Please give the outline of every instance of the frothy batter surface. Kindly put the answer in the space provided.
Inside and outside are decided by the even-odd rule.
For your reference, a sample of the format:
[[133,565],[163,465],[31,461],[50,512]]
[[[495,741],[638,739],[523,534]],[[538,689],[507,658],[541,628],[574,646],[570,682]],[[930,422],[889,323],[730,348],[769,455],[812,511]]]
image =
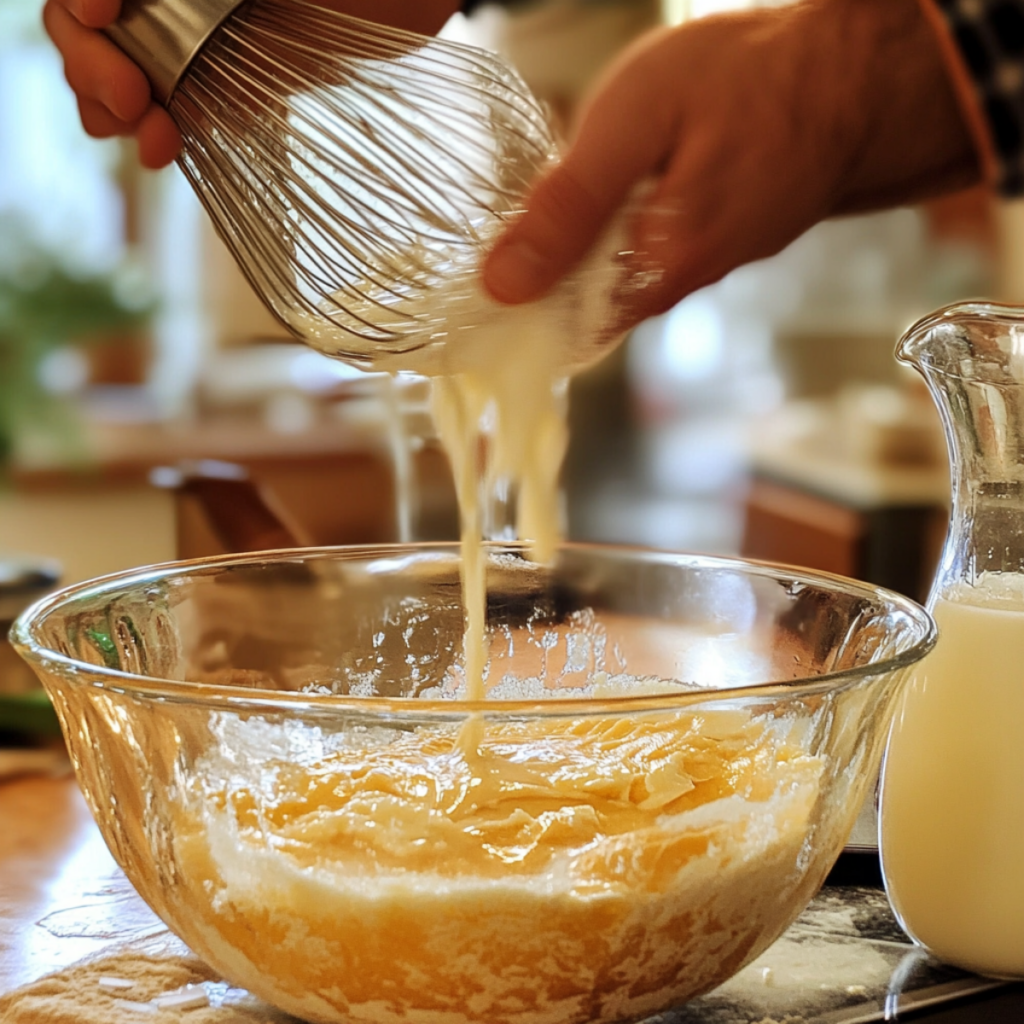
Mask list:
[[195,949],[228,969],[233,981],[312,1021],[421,1022],[566,1022],[644,1014],[711,987],[761,950],[785,924],[822,765],[804,752],[792,722],[724,711],[622,718],[482,723],[477,748],[460,745],[455,727],[353,732],[335,749],[303,765],[268,758],[247,776],[242,757],[207,763],[204,785],[176,829],[175,852],[183,873],[206,891],[190,908],[196,932],[185,937]]

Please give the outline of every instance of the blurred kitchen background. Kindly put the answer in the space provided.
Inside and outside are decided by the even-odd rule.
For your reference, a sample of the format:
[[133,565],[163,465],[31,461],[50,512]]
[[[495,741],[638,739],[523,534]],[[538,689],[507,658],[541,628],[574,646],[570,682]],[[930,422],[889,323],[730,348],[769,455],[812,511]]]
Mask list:
[[[0,553],[47,556],[62,563],[64,582],[224,546],[208,510],[188,487],[189,474],[246,476],[271,496],[303,537],[322,544],[455,535],[455,510],[445,461],[429,435],[422,386],[359,374],[288,341],[234,268],[177,169],[153,175],[136,169],[130,145],[85,138],[57,56],[39,29],[39,0],[0,0],[0,543]],[[814,565],[923,594],[945,523],[946,459],[937,418],[919,383],[892,357],[897,336],[918,316],[944,303],[972,297],[1024,300],[1024,212],[975,190],[928,206],[823,224],[772,259],[742,269],[637,329],[618,352],[572,386],[572,446],[564,478],[570,537],[755,556]],[[636,34],[655,24],[754,4],[746,0],[539,0],[455,18],[447,32],[503,50],[561,119],[605,62]],[[408,522],[396,513],[396,481],[412,480]],[[413,441],[396,447],[396,429]]]

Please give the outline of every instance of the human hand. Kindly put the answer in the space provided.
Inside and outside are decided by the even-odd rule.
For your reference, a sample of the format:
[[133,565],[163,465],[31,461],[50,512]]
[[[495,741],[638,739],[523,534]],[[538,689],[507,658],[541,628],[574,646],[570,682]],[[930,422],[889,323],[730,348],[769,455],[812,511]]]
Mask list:
[[630,224],[635,263],[649,283],[627,293],[616,330],[625,330],[743,264],[776,253],[818,221],[834,215],[901,204],[971,184],[980,177],[980,167],[934,37],[915,0],[806,0],[799,4],[710,17],[648,34],[613,64],[582,109],[576,134],[563,159],[540,179],[529,196],[525,214],[507,229],[485,261],[484,284],[497,300],[512,304],[539,297],[570,271],[641,182],[651,181]]
[[[167,111],[153,100],[149,83],[142,71],[100,31],[117,20],[122,0],[46,0],[43,12],[44,26],[64,60],[65,76],[75,94],[83,127],[93,137],[129,136],[137,139],[139,160],[144,166],[155,170],[174,161],[183,145],[180,133]],[[322,4],[356,16],[430,35],[435,34],[459,6],[456,0],[326,0]]]
[[181,135],[166,110],[152,100],[149,82],[141,70],[99,30],[115,22],[120,10],[120,0],[47,0],[42,13],[45,28],[64,60],[65,76],[76,96],[81,121],[87,133],[94,137],[133,136],[137,139],[140,163],[155,170],[172,162],[181,149]]

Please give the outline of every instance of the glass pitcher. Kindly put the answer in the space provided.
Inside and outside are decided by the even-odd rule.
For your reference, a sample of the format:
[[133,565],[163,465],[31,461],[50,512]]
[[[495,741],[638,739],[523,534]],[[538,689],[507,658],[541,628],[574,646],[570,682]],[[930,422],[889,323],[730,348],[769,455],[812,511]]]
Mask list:
[[976,972],[997,977],[1024,977],[1024,310],[982,302],[948,306],[917,323],[902,337],[896,355],[922,373],[940,412],[950,453],[952,494],[950,526],[928,603],[941,632],[935,651],[913,670],[892,728],[882,771],[880,807],[880,847],[885,885],[897,917],[910,936],[938,958]]

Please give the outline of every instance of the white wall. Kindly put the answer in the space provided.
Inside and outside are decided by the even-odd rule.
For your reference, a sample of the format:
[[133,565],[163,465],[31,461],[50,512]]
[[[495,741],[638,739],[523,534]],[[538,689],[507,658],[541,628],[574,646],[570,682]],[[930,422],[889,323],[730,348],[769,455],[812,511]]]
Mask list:
[[172,495],[143,482],[121,486],[107,485],[101,490],[60,489],[32,494],[0,491],[0,554],[32,554],[57,559],[64,568],[62,583],[68,584],[121,570],[169,560],[175,556],[175,521]]

